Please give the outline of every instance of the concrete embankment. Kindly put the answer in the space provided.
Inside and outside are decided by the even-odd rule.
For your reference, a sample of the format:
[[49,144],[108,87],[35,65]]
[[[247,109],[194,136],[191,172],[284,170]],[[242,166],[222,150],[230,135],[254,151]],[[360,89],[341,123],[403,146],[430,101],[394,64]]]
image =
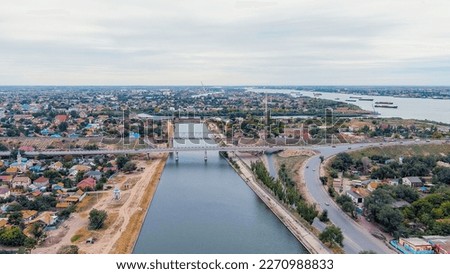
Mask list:
[[248,165],[243,160],[236,156],[237,157],[233,157],[240,169],[236,169],[233,165],[231,165],[254,192],[271,210],[296,238],[311,254],[327,254],[332,253],[326,248],[325,248],[319,239],[301,223],[297,220],[293,214],[282,205],[272,194],[259,184]]

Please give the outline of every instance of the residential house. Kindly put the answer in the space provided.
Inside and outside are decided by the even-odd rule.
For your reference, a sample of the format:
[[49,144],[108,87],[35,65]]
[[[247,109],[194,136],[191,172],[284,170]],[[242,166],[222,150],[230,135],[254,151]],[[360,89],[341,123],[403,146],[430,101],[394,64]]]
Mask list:
[[69,171],[70,175],[75,176],[80,172],[87,172],[91,170],[91,167],[86,165],[75,165],[71,167]]
[[89,177],[91,177],[97,180],[100,180],[102,176],[102,173],[99,171],[90,171],[85,174]]
[[6,226],[7,224],[7,219],[0,219],[0,229]]
[[50,182],[49,183],[49,178],[47,178],[42,176],[37,179],[33,181],[33,185],[34,185],[39,188],[47,188],[49,186]]
[[21,210],[22,216],[22,218],[25,224],[26,224],[33,220],[38,215],[38,211],[34,210]]
[[58,125],[64,122],[67,122],[68,118],[68,115],[56,115],[55,118],[55,124]]
[[364,201],[363,197],[352,190],[348,190],[346,193],[347,196],[350,197],[355,204],[362,204]]
[[52,164],[49,167],[51,168],[49,169],[53,169],[57,171],[61,170],[63,168],[63,164],[59,161],[57,162],[56,162]]
[[423,236],[423,238],[432,244],[436,253],[439,254],[450,254],[450,236]]
[[11,193],[10,189],[8,188],[10,187],[0,187],[0,198],[5,199],[10,197]]
[[29,177],[21,176],[17,176],[12,179],[11,185],[13,189],[22,189],[26,190],[31,184],[31,180]]
[[55,212],[45,211],[47,212],[42,212],[40,215],[30,222],[31,223],[40,222],[44,224],[47,227],[56,225],[58,218]]
[[9,184],[7,185],[11,184],[13,177],[14,176],[8,175],[1,175],[0,178],[0,185],[3,184]]
[[399,179],[388,179],[387,182],[389,185],[395,186],[399,185]]
[[18,173],[19,169],[16,167],[11,167],[7,168],[5,172],[6,174],[15,175]]
[[90,177],[87,178],[79,182],[77,185],[78,188],[84,190],[89,188],[91,189],[95,189],[96,181],[94,178]]
[[401,179],[403,180],[402,181],[403,185],[406,185],[410,187],[416,187],[414,188],[422,187],[423,185],[423,183],[421,179],[417,177],[405,177]]
[[367,190],[371,192],[372,192],[376,189],[377,189],[380,184],[380,183],[376,181],[374,181],[370,182],[367,186]]

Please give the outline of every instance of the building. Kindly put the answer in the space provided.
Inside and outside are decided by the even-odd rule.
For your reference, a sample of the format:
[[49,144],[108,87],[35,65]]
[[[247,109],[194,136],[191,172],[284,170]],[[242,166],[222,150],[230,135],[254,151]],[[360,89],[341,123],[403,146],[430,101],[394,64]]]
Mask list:
[[346,192],[346,195],[352,199],[352,201],[356,204],[362,204],[364,202],[364,198],[360,195],[351,190],[350,190]]
[[84,190],[89,188],[93,190],[95,189],[96,181],[94,178],[90,177],[79,182],[77,185],[78,188]]
[[0,198],[5,199],[10,197],[11,193],[9,188],[7,187],[0,187]]
[[414,188],[422,187],[423,185],[423,183],[421,179],[417,177],[405,177],[403,178],[402,179],[402,184],[411,187],[416,187]]
[[433,253],[433,247],[431,243],[424,239],[420,238],[399,238],[398,244],[404,248],[409,252],[414,254],[427,253]]
[[85,174],[89,177],[91,177],[97,180],[100,180],[102,176],[102,173],[99,171],[90,171]]
[[31,180],[29,177],[21,176],[17,176],[12,179],[11,186],[14,189],[21,189],[26,190],[31,184]]
[[47,188],[49,185],[49,179],[45,177],[42,176],[37,179],[33,181],[33,183],[36,187],[41,188]]
[[0,186],[1,184],[1,183],[6,184],[11,184],[13,177],[14,176],[8,175],[1,175],[0,178]]

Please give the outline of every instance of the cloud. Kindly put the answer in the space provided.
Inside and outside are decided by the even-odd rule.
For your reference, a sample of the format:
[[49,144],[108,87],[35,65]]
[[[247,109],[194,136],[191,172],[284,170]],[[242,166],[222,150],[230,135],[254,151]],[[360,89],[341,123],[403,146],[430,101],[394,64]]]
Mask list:
[[450,57],[450,29],[449,2],[440,0],[425,2],[417,0],[381,1],[351,0],[340,3],[330,0],[239,1],[219,0],[166,1],[154,0],[115,1],[111,0],[93,1],[62,1],[52,0],[30,1],[19,0],[5,3],[0,12],[0,84],[169,84],[197,84],[201,81],[214,85],[282,84],[449,84],[450,67],[445,63]]

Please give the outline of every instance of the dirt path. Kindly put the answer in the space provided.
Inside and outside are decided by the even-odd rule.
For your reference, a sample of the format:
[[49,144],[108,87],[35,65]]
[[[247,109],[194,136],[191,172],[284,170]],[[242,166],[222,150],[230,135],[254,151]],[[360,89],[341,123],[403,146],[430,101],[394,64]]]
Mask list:
[[[114,200],[112,190],[102,194],[94,194],[87,196],[83,202],[83,211],[75,213],[56,230],[48,232],[48,237],[44,244],[38,248],[34,249],[32,253],[47,253],[54,254],[61,246],[73,244],[77,245],[80,249],[80,253],[100,254],[109,253],[131,253],[138,236],[149,205],[157,188],[167,158],[167,154],[158,154],[158,156],[149,162],[138,162],[145,167],[144,172],[128,175],[124,175],[126,179],[118,187],[122,186],[121,197],[119,201]],[[108,218],[105,223],[106,228],[96,231],[91,231],[87,230],[88,222],[88,212],[94,208],[101,210],[106,210],[108,214]],[[129,189],[123,189],[123,183],[128,180],[134,182]],[[96,240],[94,244],[89,244],[85,243],[86,239],[93,236]]]

